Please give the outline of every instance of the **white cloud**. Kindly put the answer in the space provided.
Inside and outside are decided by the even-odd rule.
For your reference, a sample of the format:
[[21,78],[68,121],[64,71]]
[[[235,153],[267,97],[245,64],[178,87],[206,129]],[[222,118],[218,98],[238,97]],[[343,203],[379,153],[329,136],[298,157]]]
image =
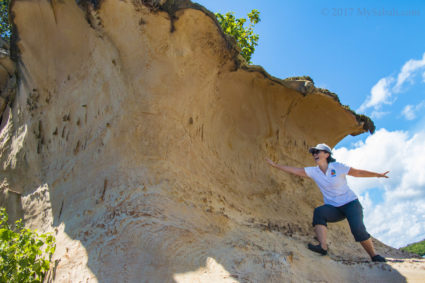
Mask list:
[[394,92],[400,92],[402,85],[407,81],[411,81],[409,82],[413,83],[413,77],[417,71],[424,67],[425,67],[425,52],[422,59],[420,60],[416,60],[412,59],[406,62],[403,66],[399,74],[398,74],[396,86],[395,84],[394,88]]
[[416,116],[417,112],[418,112],[424,108],[425,108],[425,100],[420,103],[416,105],[406,105],[402,111],[402,115],[404,116],[406,120],[412,120],[416,119],[417,115]]
[[389,114],[390,114],[390,112],[384,111],[378,111],[376,110],[372,112],[371,117],[371,118],[376,119],[380,119],[385,116]]
[[[400,131],[390,132],[380,128],[374,135],[368,137],[365,142],[358,143],[351,149],[345,148],[335,149],[335,159],[355,168],[379,172],[390,171],[389,179],[379,178],[358,178],[348,177],[349,186],[358,194],[365,209],[365,223],[369,232],[375,237],[387,244],[396,247],[400,247],[421,240],[425,237],[425,159],[423,152],[425,145],[425,130],[412,136],[406,132]],[[382,200],[377,201],[371,194],[372,190],[376,192],[382,192]]]
[[414,120],[416,117],[413,105],[406,105],[402,111],[402,115],[404,116],[406,120]]
[[374,114],[381,114],[380,110],[383,104],[392,104],[395,99],[391,99],[393,95],[400,93],[404,91],[402,88],[406,82],[414,83],[414,79],[415,75],[419,72],[423,72],[422,77],[423,82],[425,82],[425,72],[422,71],[425,67],[425,54],[424,52],[422,59],[418,60],[412,59],[408,60],[403,66],[398,74],[396,79],[392,76],[382,78],[372,87],[370,95],[366,99],[359,108],[356,112],[363,112],[369,108],[373,108],[376,113]]
[[380,105],[384,103],[389,104],[391,103],[389,99],[391,96],[390,85],[394,82],[394,78],[390,77],[380,79],[371,89],[371,94],[366,100],[360,107],[358,111],[361,112],[368,108],[373,107],[376,109],[379,109]]

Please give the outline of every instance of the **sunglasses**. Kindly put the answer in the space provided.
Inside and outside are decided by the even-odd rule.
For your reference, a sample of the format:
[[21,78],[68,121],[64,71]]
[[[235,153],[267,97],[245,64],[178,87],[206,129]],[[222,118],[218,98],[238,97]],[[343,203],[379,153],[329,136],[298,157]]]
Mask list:
[[318,154],[322,151],[324,150],[312,150],[311,153],[312,155],[317,154]]

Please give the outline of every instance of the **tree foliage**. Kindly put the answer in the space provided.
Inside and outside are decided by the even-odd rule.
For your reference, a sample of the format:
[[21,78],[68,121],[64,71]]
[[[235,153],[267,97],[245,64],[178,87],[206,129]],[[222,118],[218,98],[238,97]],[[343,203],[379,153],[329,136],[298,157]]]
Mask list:
[[250,23],[248,27],[245,27],[245,23],[247,22],[247,19],[243,18],[238,19],[235,17],[233,12],[229,12],[224,15],[219,13],[215,13],[218,21],[221,26],[222,30],[227,34],[235,38],[236,41],[241,50],[241,54],[244,59],[249,63],[251,63],[251,57],[255,50],[255,46],[258,46],[259,35],[254,33],[253,30],[254,25],[260,22],[260,14],[258,10],[254,9],[247,15]]
[[12,229],[7,222],[8,216],[4,208],[0,208],[0,282],[42,282],[46,273],[50,268],[52,256],[55,250],[55,238],[49,234],[42,234],[38,235],[36,231],[32,231],[23,227],[22,220],[15,221],[15,229]]
[[9,12],[8,14],[9,4],[10,0],[0,0],[0,37],[8,41],[10,40],[11,30],[11,26],[9,22]]
[[425,255],[425,240],[421,241],[420,242],[411,244],[403,248],[400,249],[423,256]]

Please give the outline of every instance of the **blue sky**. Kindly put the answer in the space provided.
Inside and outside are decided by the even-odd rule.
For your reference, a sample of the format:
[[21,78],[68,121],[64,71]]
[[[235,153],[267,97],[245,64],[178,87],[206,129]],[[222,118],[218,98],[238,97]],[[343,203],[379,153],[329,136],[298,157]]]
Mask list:
[[293,1],[271,0],[264,1],[244,0],[201,0],[195,1],[213,12],[225,13],[232,10],[237,17],[244,17],[253,9],[259,10],[261,22],[254,28],[261,38],[252,59],[253,64],[260,65],[270,74],[279,78],[307,75],[314,79],[315,85],[337,93],[342,103],[361,114],[366,114],[374,120],[377,130],[374,135],[365,134],[355,137],[347,137],[336,146],[335,153],[338,160],[358,168],[379,171],[390,171],[390,179],[349,179],[350,184],[359,196],[365,209],[365,222],[368,229],[375,237],[392,246],[399,247],[425,238],[425,172],[425,156],[422,152],[425,148],[425,1]]

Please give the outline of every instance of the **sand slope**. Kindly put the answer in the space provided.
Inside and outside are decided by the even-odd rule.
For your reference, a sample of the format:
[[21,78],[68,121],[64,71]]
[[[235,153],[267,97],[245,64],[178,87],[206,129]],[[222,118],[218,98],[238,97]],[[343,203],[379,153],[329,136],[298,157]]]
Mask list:
[[11,51],[17,61],[18,83],[16,98],[4,110],[0,132],[0,149],[2,201],[13,194],[12,218],[23,216],[28,227],[55,232],[57,239],[56,265],[49,275],[54,282],[402,282],[419,282],[425,275],[424,260],[411,257],[376,241],[377,251],[393,260],[386,264],[371,263],[351,235],[346,222],[329,225],[330,256],[322,257],[310,253],[304,246],[314,238],[311,223],[313,208],[322,202],[320,192],[310,180],[292,176],[271,168],[263,158],[268,157],[282,163],[300,167],[314,164],[306,149],[320,141],[332,146],[347,135],[373,131],[373,124],[368,118],[357,115],[342,105],[333,93],[315,88],[310,80],[282,80],[269,76],[262,68],[244,65],[231,41],[223,35],[211,13],[189,1],[155,1],[104,0],[94,6],[86,1],[59,1],[35,0],[31,1],[14,1],[12,9],[18,34]]

